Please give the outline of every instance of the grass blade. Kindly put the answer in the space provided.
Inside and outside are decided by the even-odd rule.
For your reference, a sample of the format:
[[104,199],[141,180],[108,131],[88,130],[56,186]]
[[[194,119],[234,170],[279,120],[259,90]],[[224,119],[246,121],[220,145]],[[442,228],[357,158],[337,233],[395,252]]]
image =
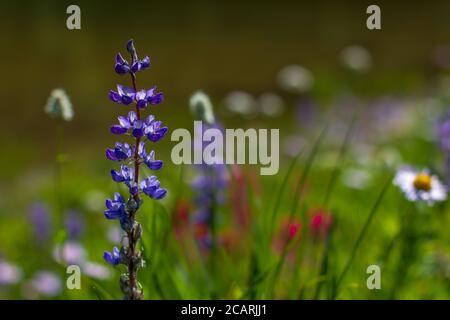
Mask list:
[[390,185],[392,180],[392,176],[389,176],[376,200],[374,205],[371,210],[360,233],[359,234],[357,239],[353,247],[349,258],[341,274],[338,278],[335,285],[332,296],[333,300],[335,298],[338,292],[340,286],[342,282],[350,268],[356,255],[356,253],[361,243],[364,238],[371,223]]

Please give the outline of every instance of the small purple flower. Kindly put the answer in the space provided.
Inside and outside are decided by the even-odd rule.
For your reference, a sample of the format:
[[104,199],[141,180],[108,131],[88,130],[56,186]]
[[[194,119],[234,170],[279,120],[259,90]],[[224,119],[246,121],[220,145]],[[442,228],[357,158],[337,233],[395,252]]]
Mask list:
[[122,57],[120,53],[116,55],[116,59],[115,70],[118,74],[122,75],[127,73],[130,72],[130,67],[128,61],[127,61]]
[[109,98],[114,102],[121,104],[128,105],[132,103],[134,101],[136,94],[133,89],[126,87],[122,85],[117,85],[117,92],[110,90],[109,94]]
[[114,199],[107,199],[105,203],[106,205],[107,210],[104,211],[104,214],[107,219],[122,219],[126,217],[127,215],[125,209],[126,204],[125,203],[124,199],[119,193],[115,193],[114,195]]
[[146,143],[142,142],[139,145],[138,154],[139,156],[148,167],[149,169],[154,170],[160,170],[163,165],[163,161],[161,160],[155,160],[155,152],[152,150],[148,155],[145,149],[145,144]]
[[148,139],[153,142],[157,142],[158,141],[164,137],[168,130],[168,128],[166,127],[161,127],[162,122],[160,121],[153,121],[150,125],[146,126],[144,132]]
[[139,61],[138,57],[134,44],[133,40],[129,40],[127,44],[127,50],[131,55],[133,59],[134,62],[131,68],[131,72],[135,73],[139,71],[143,70],[149,67],[150,65],[150,60],[148,56],[144,57],[144,59],[140,60]]
[[2,286],[13,285],[17,283],[21,280],[23,273],[21,269],[17,266],[10,263],[6,261],[0,260],[0,287]]
[[120,116],[118,117],[119,125],[113,125],[111,128],[111,133],[116,134],[124,134],[133,127],[137,119],[137,115],[134,111],[130,111],[127,116],[128,117]]
[[143,192],[151,198],[157,200],[164,198],[167,192],[167,190],[163,188],[160,188],[160,183],[156,176],[150,176],[140,183],[140,186]]
[[31,285],[34,290],[38,293],[49,296],[55,296],[59,294],[62,290],[62,283],[60,278],[55,274],[51,272],[47,271],[40,271],[34,275],[31,281]]
[[105,261],[111,265],[115,266],[119,264],[121,261],[121,257],[119,249],[116,247],[114,247],[112,252],[105,251],[103,257]]
[[150,60],[148,56],[144,57],[144,59],[140,60],[138,60],[132,64],[131,71],[135,73],[145,69],[149,67],[150,65]]
[[102,280],[108,279],[111,275],[110,270],[104,266],[100,264],[93,262],[87,261],[83,266],[83,271],[84,273],[92,278]]
[[65,225],[68,235],[69,239],[76,239],[80,237],[84,230],[84,220],[82,216],[81,216],[79,212],[72,210],[66,213],[65,221]]
[[51,227],[51,219],[49,210],[48,206],[42,203],[36,203],[31,206],[29,215],[33,229],[35,237],[38,243],[43,242],[49,239],[50,235]]
[[163,94],[161,92],[155,93],[156,89],[156,86],[151,89],[146,91],[145,90],[141,90],[137,92],[135,97],[136,103],[136,105],[140,108],[146,108],[149,103],[153,105],[156,105],[162,102],[163,98]]
[[137,115],[134,111],[130,111],[127,117],[120,116],[118,117],[119,125],[113,125],[110,129],[111,133],[116,134],[125,134],[130,130],[132,134],[135,138],[139,138],[143,137],[146,129],[149,124],[151,124],[154,119],[154,116],[149,116],[146,120],[142,121],[137,119]]
[[55,246],[53,252],[53,257],[56,262],[69,265],[72,264],[80,264],[84,263],[86,256],[86,252],[83,246],[77,241],[69,240],[62,244]]
[[134,178],[134,173],[133,169],[125,165],[121,165],[121,169],[120,172],[115,170],[111,170],[111,174],[112,178],[115,182],[123,182],[128,185],[128,184],[132,182]]
[[131,146],[127,143],[121,143],[117,142],[115,145],[114,149],[110,148],[109,147],[106,151],[106,156],[109,160],[116,161],[121,161],[126,160],[132,156],[132,150]]

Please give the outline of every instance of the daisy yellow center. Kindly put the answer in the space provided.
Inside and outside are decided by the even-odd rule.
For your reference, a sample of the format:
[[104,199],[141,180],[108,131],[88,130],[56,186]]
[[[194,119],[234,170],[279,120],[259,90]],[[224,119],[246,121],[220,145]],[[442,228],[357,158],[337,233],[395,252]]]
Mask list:
[[416,190],[429,191],[430,191],[431,187],[431,178],[429,175],[422,173],[418,174],[417,174],[413,182],[413,184]]

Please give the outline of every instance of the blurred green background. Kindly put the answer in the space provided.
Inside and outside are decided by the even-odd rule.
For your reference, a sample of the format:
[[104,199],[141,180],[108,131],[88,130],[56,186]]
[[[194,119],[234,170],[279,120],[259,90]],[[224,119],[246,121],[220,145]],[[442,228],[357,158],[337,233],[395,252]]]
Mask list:
[[[68,1],[2,1],[0,5],[1,72],[0,79],[1,122],[0,131],[1,154],[0,165],[0,256],[21,265],[27,278],[35,269],[53,267],[44,254],[28,260],[28,252],[33,249],[27,212],[33,201],[46,201],[54,210],[55,155],[58,143],[56,122],[42,111],[52,88],[63,87],[70,97],[75,111],[75,120],[64,124],[64,148],[65,158],[62,187],[65,207],[87,212],[87,231],[83,243],[92,258],[101,263],[101,252],[108,249],[103,231],[114,222],[103,219],[103,196],[109,196],[116,188],[107,175],[111,166],[104,158],[104,149],[115,142],[108,129],[118,115],[127,112],[128,108],[110,103],[107,93],[119,83],[128,84],[129,80],[114,74],[114,57],[117,52],[124,53],[127,40],[133,37],[139,54],[151,56],[151,68],[138,76],[138,87],[157,86],[165,95],[165,102],[153,111],[171,130],[180,127],[193,128],[188,106],[190,95],[200,88],[210,95],[219,119],[228,127],[249,127],[279,128],[282,139],[301,133],[303,144],[312,146],[319,131],[327,124],[342,124],[315,160],[311,197],[301,209],[321,203],[324,186],[333,168],[351,114],[338,102],[347,97],[356,98],[363,110],[370,109],[370,103],[385,95],[397,97],[408,106],[407,112],[393,115],[391,128],[395,133],[379,142],[374,153],[385,161],[384,154],[391,152],[407,162],[444,172],[442,156],[430,136],[434,131],[427,119],[443,111],[447,103],[448,70],[436,61],[450,62],[450,1],[376,1],[381,8],[382,31],[371,31],[366,28],[366,8],[373,1],[185,1],[76,1],[81,9],[81,30],[67,30],[66,25]],[[372,204],[384,182],[384,169],[364,144],[352,150],[344,168],[361,166],[374,176],[372,185],[363,190],[354,190],[338,185],[332,210],[343,215],[335,251],[345,252],[345,256],[336,258],[336,265],[341,268]],[[226,107],[225,97],[236,89],[256,96],[272,91],[283,99],[284,113],[276,118],[255,116],[250,118],[232,114]],[[388,244],[400,225],[395,215],[401,195],[392,191],[386,201],[383,216],[370,235],[372,240],[365,251],[368,256],[358,262],[363,267]],[[194,298],[217,297],[196,289],[201,281],[189,283],[189,272],[179,267],[176,279],[158,279],[167,290],[149,286],[149,298]],[[280,68],[296,63],[310,70],[315,82],[307,93],[293,94],[281,90],[276,81]],[[394,298],[450,298],[448,274],[442,283],[439,277],[411,282],[412,287]],[[170,164],[170,150],[174,144],[168,137],[158,145],[157,154],[168,163],[161,180],[171,187],[173,193],[185,200],[192,196],[189,185],[178,186],[180,168]],[[367,49],[372,58],[371,69],[362,73],[353,72],[341,64],[339,57],[343,49],[356,44]],[[283,153],[279,176],[258,178],[264,195],[248,204],[257,212],[265,212],[265,195],[271,195],[288,169],[291,158]],[[445,231],[449,217],[445,207],[439,207],[440,220],[432,220],[436,242],[428,245],[448,253],[449,242]],[[219,297],[239,298],[246,297],[244,270],[237,266],[235,277],[230,286],[222,285]],[[297,100],[312,99],[319,116],[306,123],[298,120]],[[349,284],[349,290],[340,298],[391,298],[390,292],[363,294]],[[169,216],[176,209],[178,199],[173,195],[164,204]],[[96,298],[96,293],[65,293],[62,298]],[[259,297],[298,298],[297,293],[282,291],[279,295],[255,295]],[[24,298],[21,289],[3,292],[2,298]],[[161,264],[175,266],[179,252],[174,250]],[[306,165],[304,160],[290,182],[290,189]],[[354,280],[364,284],[365,274],[352,274]],[[103,286],[118,291],[114,278]],[[289,211],[289,197],[282,202],[283,214]],[[372,120],[363,111],[362,128]],[[408,113],[414,118],[412,125],[403,125]],[[360,159],[365,156],[373,158],[362,166]],[[55,228],[56,243],[64,238]],[[251,178],[257,172],[250,167],[248,174]],[[432,251],[428,246],[423,255]],[[272,259],[261,264],[271,265]]]

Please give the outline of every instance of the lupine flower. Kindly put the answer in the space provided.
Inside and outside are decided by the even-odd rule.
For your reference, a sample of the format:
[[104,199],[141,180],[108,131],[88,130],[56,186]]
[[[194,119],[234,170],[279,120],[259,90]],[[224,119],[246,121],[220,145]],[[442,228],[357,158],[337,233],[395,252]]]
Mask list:
[[319,209],[320,210],[313,210],[309,212],[311,219],[309,226],[310,231],[310,235],[315,239],[319,237],[325,238],[329,234],[333,222],[333,218],[332,214]]
[[134,102],[136,103],[137,107],[143,109],[149,105],[147,104],[156,105],[163,101],[163,94],[160,92],[156,92],[156,86],[151,89],[147,90],[140,90],[136,92],[132,89],[128,87],[120,85],[117,85],[117,91],[110,90],[109,95],[110,100],[119,104],[128,105]]
[[107,199],[106,201],[106,205],[107,209],[104,213],[106,218],[109,219],[121,219],[125,217],[126,216],[125,205],[126,205],[124,199],[119,193],[115,193],[114,198],[112,199]]
[[152,176],[145,179],[145,180],[141,182],[140,186],[143,192],[150,197],[157,200],[164,198],[167,192],[167,190],[162,188],[160,188],[160,183],[156,176]]
[[147,56],[140,61],[132,40],[127,43],[127,50],[131,57],[131,63],[123,58],[121,54],[117,54],[116,58],[115,71],[119,74],[129,74],[131,78],[132,88],[117,84],[117,91],[110,90],[109,97],[115,103],[126,105],[134,104],[135,110],[129,112],[126,117],[122,116],[118,117],[119,124],[111,126],[110,132],[117,135],[128,134],[134,139],[133,145],[117,142],[114,148],[106,149],[106,156],[109,160],[121,162],[127,161],[127,164],[121,164],[120,170],[111,170],[111,177],[115,182],[123,183],[128,187],[129,196],[127,201],[121,194],[116,193],[113,199],[106,199],[106,209],[104,213],[106,218],[119,220],[121,227],[126,235],[120,250],[115,246],[112,252],[105,252],[103,257],[111,265],[125,264],[128,268],[128,273],[121,276],[120,282],[121,288],[127,299],[141,299],[143,295],[137,280],[137,269],[145,264],[137,246],[142,233],[142,226],[134,219],[143,201],[140,194],[144,194],[155,200],[163,199],[168,191],[161,187],[159,181],[156,176],[151,176],[141,181],[139,174],[140,165],[145,164],[150,170],[160,170],[164,162],[155,159],[155,150],[146,150],[146,140],[157,142],[163,138],[169,129],[162,125],[161,121],[157,121],[153,115],[149,115],[145,118],[141,118],[141,109],[145,109],[149,105],[157,105],[163,101],[163,94],[156,91],[156,85],[148,90],[142,89],[137,91],[136,84],[136,73],[150,67],[150,60]]
[[122,57],[120,53],[116,55],[116,60],[115,71],[121,75],[129,73],[135,73],[145,69],[150,66],[150,59],[147,55],[141,60],[137,59],[137,54],[132,40],[130,40],[127,46],[127,50],[132,56],[133,62],[130,68],[130,63]]
[[63,89],[54,89],[51,93],[44,110],[46,113],[55,118],[60,118],[66,121],[70,121],[73,119],[74,115],[73,107],[67,94]]
[[147,123],[144,128],[144,133],[150,141],[155,142],[157,142],[164,137],[168,130],[168,128],[166,127],[161,127],[161,121],[154,121],[147,125]]
[[109,160],[116,161],[122,161],[126,160],[132,156],[133,151],[129,144],[127,143],[121,143],[117,142],[114,148],[110,148],[106,150],[106,156]]
[[72,240],[77,239],[80,237],[84,230],[84,220],[80,214],[79,212],[73,210],[66,212],[65,223],[65,227],[67,231],[68,237],[68,238]]
[[112,178],[115,182],[123,182],[128,185],[134,180],[134,171],[129,167],[125,165],[121,165],[120,170],[121,171],[111,170],[111,174]]
[[139,145],[138,154],[139,156],[147,166],[149,169],[154,170],[160,170],[163,165],[163,161],[161,160],[155,160],[155,152],[152,150],[148,155],[145,148],[145,144],[146,143],[142,142]]
[[5,261],[0,261],[0,286],[6,286],[13,285],[18,283],[22,277],[22,270],[18,267],[17,266]]
[[129,72],[130,72],[130,67],[128,61],[125,60],[119,52],[116,56],[116,60],[115,71],[119,74],[125,74]]
[[34,235],[38,243],[39,244],[49,239],[50,235],[51,227],[51,219],[49,210],[48,206],[42,203],[34,203],[30,209],[29,216],[33,230]]
[[407,167],[401,169],[397,172],[393,182],[395,185],[399,187],[409,201],[421,201],[425,202],[429,205],[431,205],[435,202],[441,202],[447,200],[447,189],[441,182],[436,175],[432,175],[428,170],[417,170]]
[[48,271],[40,271],[35,274],[31,280],[31,285],[34,290],[38,293],[51,297],[58,295],[62,289],[62,284],[61,280],[57,275],[52,272]]
[[121,262],[121,258],[120,251],[117,247],[114,247],[112,252],[105,251],[103,257],[105,260],[105,261],[114,266],[119,264]]

